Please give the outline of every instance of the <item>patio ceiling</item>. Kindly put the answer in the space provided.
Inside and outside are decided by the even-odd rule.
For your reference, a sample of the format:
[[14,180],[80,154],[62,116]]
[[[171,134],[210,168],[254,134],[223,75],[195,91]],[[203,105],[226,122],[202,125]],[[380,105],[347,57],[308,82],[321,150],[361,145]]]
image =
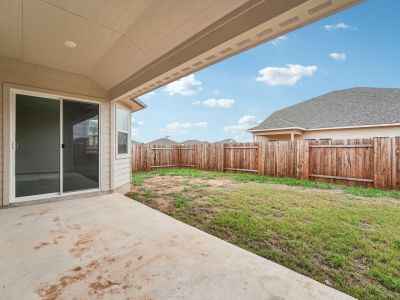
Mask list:
[[[108,91],[111,99],[130,96],[136,97],[140,95],[244,50],[362,1],[363,0],[290,0],[286,1],[264,0],[163,0],[121,0],[117,1],[105,0],[0,0],[0,56],[86,76]],[[74,48],[65,47],[65,41],[71,41],[78,45]]]

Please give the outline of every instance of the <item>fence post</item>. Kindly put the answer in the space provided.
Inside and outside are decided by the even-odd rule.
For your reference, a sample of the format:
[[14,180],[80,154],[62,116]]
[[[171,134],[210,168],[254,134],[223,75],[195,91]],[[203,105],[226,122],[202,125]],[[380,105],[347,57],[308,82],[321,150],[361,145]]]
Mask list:
[[266,147],[265,142],[258,142],[258,148],[257,152],[258,156],[258,174],[261,175],[265,175],[265,149]]
[[147,170],[151,170],[153,168],[151,168],[154,164],[155,150],[151,150],[151,145],[147,145],[146,148],[147,146]]
[[302,143],[301,151],[303,152],[302,159],[302,179],[309,179],[310,161],[310,142],[308,141],[303,141]]
[[396,172],[397,168],[396,151],[396,138],[392,137],[391,139],[390,137],[391,145],[391,188],[396,189],[397,184],[396,183],[397,179]]
[[400,153],[399,143],[400,139],[399,137],[395,137],[393,139],[394,147],[393,160],[392,160],[394,167],[393,166],[394,181],[393,186],[396,190],[398,188],[397,181],[398,163],[398,161]]
[[178,157],[177,161],[178,167],[181,167],[181,151],[182,153],[181,149],[181,145],[178,145],[177,147]]
[[225,171],[225,144],[219,144],[218,150],[220,153],[220,162],[221,160],[220,167],[220,171],[223,172]]
[[391,162],[392,164],[391,157],[392,157],[391,152],[391,147],[390,138],[374,138],[374,187],[379,188],[390,188],[392,185],[391,179],[392,171]]

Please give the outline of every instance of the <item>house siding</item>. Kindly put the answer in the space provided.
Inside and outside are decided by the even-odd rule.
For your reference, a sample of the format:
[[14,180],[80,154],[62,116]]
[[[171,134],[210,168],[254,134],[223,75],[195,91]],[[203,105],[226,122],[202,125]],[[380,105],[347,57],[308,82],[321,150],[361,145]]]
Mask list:
[[[114,152],[113,159],[114,160],[113,167],[113,185],[112,189],[117,189],[122,186],[130,184],[131,180],[131,155],[130,151],[131,147],[130,138],[131,134],[131,130],[130,117],[129,120],[129,124],[128,129],[129,127],[128,142],[128,155],[123,157],[118,157],[117,150],[113,151]],[[126,109],[130,112],[130,108],[125,105],[121,103],[117,103],[113,105],[112,109],[113,121],[112,119],[113,129],[112,127],[113,133],[113,137],[112,141],[115,145],[111,149],[117,149],[116,140],[115,117],[116,113],[116,109],[118,106]]]
[[[315,139],[354,139],[363,138],[386,137],[393,137],[400,136],[400,125],[394,125],[392,126],[376,127],[354,128],[330,129],[318,130],[306,131],[300,134],[297,131],[294,136],[294,140]],[[290,140],[291,136],[287,133],[281,134],[268,134],[268,136],[266,131],[265,133],[253,133],[255,140],[260,142],[264,141],[273,140]]]
[[102,119],[101,138],[102,145],[101,152],[101,190],[110,190],[110,161],[111,157],[110,144],[110,113],[107,91],[103,89],[86,77],[52,69],[40,67],[35,65],[23,63],[7,59],[0,58],[0,82],[2,89],[0,96],[0,183],[0,194],[1,198],[0,205],[8,204],[8,190],[4,187],[9,185],[8,179],[9,159],[9,138],[8,130],[10,121],[9,116],[9,97],[10,86],[28,90],[86,99],[95,99],[102,102],[101,107],[101,121]]

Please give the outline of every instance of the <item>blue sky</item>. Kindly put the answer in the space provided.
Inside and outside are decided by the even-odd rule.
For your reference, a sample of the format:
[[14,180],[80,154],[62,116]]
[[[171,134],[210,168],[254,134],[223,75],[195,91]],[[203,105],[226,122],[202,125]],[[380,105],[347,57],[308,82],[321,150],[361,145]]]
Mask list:
[[132,138],[143,143],[166,136],[177,141],[189,139],[207,140],[211,142],[227,138],[233,138],[243,141],[251,140],[251,136],[244,130],[263,120],[274,111],[334,90],[360,86],[383,87],[400,87],[400,19],[397,14],[400,9],[400,0],[370,0],[359,5],[288,34],[281,38],[264,44],[211,66],[176,82],[141,97],[149,107],[132,115]]

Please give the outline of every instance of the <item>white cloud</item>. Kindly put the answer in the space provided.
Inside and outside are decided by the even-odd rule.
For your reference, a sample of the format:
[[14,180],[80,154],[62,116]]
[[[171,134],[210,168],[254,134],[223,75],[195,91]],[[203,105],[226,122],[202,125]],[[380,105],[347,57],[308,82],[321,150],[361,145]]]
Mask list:
[[201,122],[175,122],[167,124],[168,125],[164,128],[158,129],[163,132],[176,133],[186,133],[188,129],[193,128],[204,128],[208,127],[208,123],[203,121]]
[[147,99],[152,97],[156,95],[156,92],[152,91],[150,92],[145,94],[139,97],[142,99]]
[[282,85],[291,86],[295,85],[299,80],[306,76],[310,77],[318,70],[317,66],[306,66],[290,64],[287,64],[286,67],[267,67],[259,71],[260,76],[258,76],[255,80],[266,83],[267,85],[274,86]]
[[249,141],[251,140],[251,136],[247,131],[248,129],[257,125],[258,125],[259,121],[258,121],[256,116],[252,115],[245,115],[240,118],[239,117],[238,123],[234,125],[226,126],[223,128],[225,132],[236,135],[233,138],[238,141]]
[[221,92],[217,89],[213,91],[213,94],[217,95]]
[[131,118],[131,136],[133,137],[137,137],[140,133],[141,129],[140,127],[144,125],[144,123],[143,121],[139,121],[133,118]]
[[190,96],[194,95],[203,88],[200,86],[202,86],[202,82],[196,79],[194,74],[190,75],[182,78],[167,85],[166,88],[167,93],[172,96],[172,95],[177,94],[184,96]]
[[208,124],[207,122],[200,122],[194,123],[188,122],[184,123],[178,122],[174,122],[167,125],[167,129],[177,130],[182,129],[193,128],[197,127],[198,128],[205,128],[209,125]]
[[140,135],[140,128],[132,128],[131,133],[131,137],[136,137]]
[[285,42],[289,41],[288,40],[288,37],[284,35],[285,36],[281,36],[271,41],[271,42],[273,46],[277,46],[282,43]]
[[[324,29],[329,31],[336,30],[344,30],[353,28],[349,25],[342,22],[335,24],[331,24],[323,26]],[[355,29],[354,27],[353,29]]]
[[225,132],[232,133],[239,133],[257,125],[259,123],[256,116],[252,115],[247,115],[243,116],[239,119],[237,124],[228,126],[226,126],[223,128]]
[[144,124],[144,122],[143,121],[139,121],[133,118],[132,117],[131,122],[132,127],[143,126]]
[[330,58],[332,58],[334,60],[340,61],[344,61],[346,58],[346,54],[342,52],[341,53],[337,52],[332,52],[334,53],[329,53]]
[[235,104],[235,100],[233,99],[227,99],[223,98],[219,99],[212,98],[202,101],[197,100],[192,102],[192,104],[197,105],[201,105],[213,108],[230,108]]

